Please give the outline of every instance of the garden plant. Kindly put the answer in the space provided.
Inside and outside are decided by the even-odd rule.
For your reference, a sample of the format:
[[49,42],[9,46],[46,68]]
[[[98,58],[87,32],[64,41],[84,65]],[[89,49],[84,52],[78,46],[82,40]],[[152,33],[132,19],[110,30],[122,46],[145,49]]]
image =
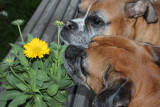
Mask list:
[[67,46],[65,45],[61,45],[59,40],[60,30],[64,25],[64,23],[57,20],[54,24],[58,27],[58,43],[53,42],[49,44],[44,41],[43,41],[38,38],[34,38],[34,36],[30,34],[28,34],[28,38],[27,42],[24,42],[22,33],[21,32],[20,26],[23,22],[23,20],[17,20],[12,22],[12,24],[17,26],[22,40],[18,45],[16,44],[10,44],[12,48],[8,57],[7,56],[1,64],[0,73],[0,82],[6,83],[5,84],[1,86],[5,89],[4,93],[0,96],[0,106],[3,107],[15,107],[19,106],[26,107],[65,107],[65,103],[67,99],[67,94],[66,89],[70,87],[74,84],[73,82],[66,72],[63,65],[63,59],[62,55],[64,52]]

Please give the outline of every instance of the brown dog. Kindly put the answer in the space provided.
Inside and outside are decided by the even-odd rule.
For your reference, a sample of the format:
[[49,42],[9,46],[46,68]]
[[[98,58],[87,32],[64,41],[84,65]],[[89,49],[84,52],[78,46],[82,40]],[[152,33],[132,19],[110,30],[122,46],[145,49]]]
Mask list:
[[65,53],[65,67],[67,71],[76,83],[81,84],[95,91],[97,94],[93,103],[93,107],[152,107],[160,107],[160,69],[158,65],[160,60],[158,54],[160,54],[160,48],[152,45],[146,44],[141,44],[123,37],[116,37],[96,36],[93,40],[88,49],[85,49],[77,46],[71,45],[68,47]]
[[61,37],[63,41],[67,44],[79,45],[80,46],[87,47],[92,37],[99,35],[103,35],[122,36],[127,37],[138,41],[151,43],[156,45],[160,45],[160,21],[158,20],[160,17],[160,0],[159,0],[152,5],[150,1],[148,0],[83,0],[79,7],[79,17],[77,18],[67,22],[65,27],[62,29],[61,33]]

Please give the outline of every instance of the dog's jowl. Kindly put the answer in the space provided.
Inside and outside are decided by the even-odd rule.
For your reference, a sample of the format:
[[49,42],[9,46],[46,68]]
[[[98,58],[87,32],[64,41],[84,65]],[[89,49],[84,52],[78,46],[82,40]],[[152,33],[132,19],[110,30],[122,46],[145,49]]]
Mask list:
[[97,94],[93,102],[93,107],[160,107],[160,74],[159,61],[160,47],[159,47],[145,43],[141,43],[119,36],[115,37],[97,36],[96,38],[95,36],[87,49],[76,46],[71,45],[66,49],[65,54],[65,67],[67,71],[76,83],[83,85],[92,90]]
[[160,45],[160,21],[158,20],[160,17],[160,1],[155,2],[154,1],[152,5],[149,0],[82,0],[82,2],[79,6],[79,13],[78,18],[71,20],[67,22],[65,28],[64,26],[61,32],[61,39],[67,44],[79,45],[84,47],[88,47],[89,41],[90,43],[92,37],[99,35],[103,35],[122,36],[126,37],[139,41],[144,42],[148,42],[153,44]]

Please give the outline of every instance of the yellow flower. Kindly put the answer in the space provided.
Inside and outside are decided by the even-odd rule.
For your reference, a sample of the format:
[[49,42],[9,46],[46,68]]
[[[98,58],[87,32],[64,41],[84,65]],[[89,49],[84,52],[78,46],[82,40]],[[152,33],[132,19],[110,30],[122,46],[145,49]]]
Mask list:
[[44,41],[43,41],[38,38],[34,38],[33,40],[25,45],[24,46],[25,50],[24,51],[24,55],[25,53],[26,57],[31,58],[36,58],[38,56],[40,59],[44,57],[44,54],[49,54],[50,50],[48,47],[48,44]]

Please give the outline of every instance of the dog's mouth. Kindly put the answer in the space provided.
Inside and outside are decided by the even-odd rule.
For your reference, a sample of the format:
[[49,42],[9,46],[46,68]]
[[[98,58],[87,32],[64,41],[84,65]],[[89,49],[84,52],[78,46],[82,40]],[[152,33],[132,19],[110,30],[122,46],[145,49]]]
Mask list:
[[64,66],[67,72],[75,82],[78,86],[80,84],[85,86],[89,88],[86,81],[86,77],[87,73],[83,73],[85,72],[83,71],[81,63],[82,63],[82,59],[81,55],[84,51],[84,48],[78,47],[79,46],[69,45],[66,50],[65,52],[64,59]]

